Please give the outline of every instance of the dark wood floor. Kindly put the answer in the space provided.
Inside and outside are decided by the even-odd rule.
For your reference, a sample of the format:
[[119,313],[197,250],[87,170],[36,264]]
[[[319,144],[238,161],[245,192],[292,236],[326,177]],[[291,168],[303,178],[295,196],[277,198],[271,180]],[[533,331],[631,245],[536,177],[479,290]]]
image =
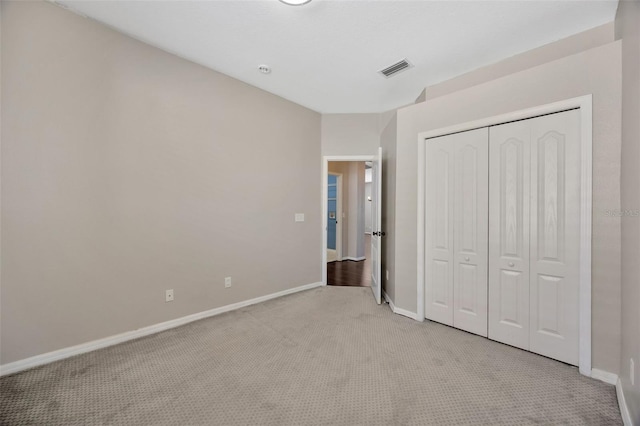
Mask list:
[[365,235],[365,260],[361,261],[354,261],[350,260],[340,261],[336,261],[327,263],[327,284],[337,286],[355,286],[370,287],[371,283],[370,257],[371,235]]

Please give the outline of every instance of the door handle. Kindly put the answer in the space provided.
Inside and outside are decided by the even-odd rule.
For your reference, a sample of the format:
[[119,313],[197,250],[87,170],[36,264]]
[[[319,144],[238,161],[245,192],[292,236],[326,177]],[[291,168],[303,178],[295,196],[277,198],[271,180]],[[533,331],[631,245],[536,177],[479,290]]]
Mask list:
[[381,237],[386,235],[387,234],[383,231],[379,231],[381,232],[373,232],[372,235],[375,236],[381,236]]
[[512,262],[509,262],[508,265],[509,267],[513,267],[516,265]]
[[470,260],[470,256],[469,258],[468,256],[463,259],[467,262],[471,261]]

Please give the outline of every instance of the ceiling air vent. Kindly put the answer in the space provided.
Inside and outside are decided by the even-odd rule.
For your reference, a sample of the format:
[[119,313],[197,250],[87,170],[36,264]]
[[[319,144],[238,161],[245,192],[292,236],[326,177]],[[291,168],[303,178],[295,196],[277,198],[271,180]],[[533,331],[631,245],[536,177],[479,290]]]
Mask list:
[[379,73],[383,75],[388,78],[402,71],[414,67],[407,59],[403,59],[398,62],[391,65],[379,71]]

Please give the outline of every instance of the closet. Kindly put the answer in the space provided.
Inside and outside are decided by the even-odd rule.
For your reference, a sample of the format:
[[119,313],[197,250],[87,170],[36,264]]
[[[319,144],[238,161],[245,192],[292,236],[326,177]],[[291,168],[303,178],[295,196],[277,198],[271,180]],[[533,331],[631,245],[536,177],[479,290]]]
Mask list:
[[579,362],[580,178],[580,115],[578,109],[433,138],[426,140],[425,255],[425,317],[466,331],[575,365]]

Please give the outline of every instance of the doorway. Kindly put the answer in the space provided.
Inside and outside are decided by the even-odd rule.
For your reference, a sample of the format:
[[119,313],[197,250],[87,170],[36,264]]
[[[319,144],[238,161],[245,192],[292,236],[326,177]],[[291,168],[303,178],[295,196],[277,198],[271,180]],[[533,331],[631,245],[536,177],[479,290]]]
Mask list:
[[[380,269],[381,259],[380,240],[384,233],[379,229],[381,212],[380,203],[381,149],[376,156],[324,157],[323,178],[323,256],[322,263],[324,285],[371,287],[376,303],[381,304],[381,288]],[[366,182],[365,177],[368,173],[371,177],[370,191],[366,191]],[[332,175],[341,176],[342,185],[338,185],[338,179],[334,179]],[[334,232],[337,232],[335,249],[333,248]],[[333,260],[331,250],[336,250],[336,260]],[[337,241],[341,234],[342,244]],[[341,206],[336,202],[341,199]],[[341,233],[337,228],[342,227]]]
[[366,164],[362,161],[329,161],[328,166],[327,195],[327,285],[342,286],[355,286],[366,287],[370,286],[370,268],[365,246],[365,223],[367,202],[365,189],[366,173]]

